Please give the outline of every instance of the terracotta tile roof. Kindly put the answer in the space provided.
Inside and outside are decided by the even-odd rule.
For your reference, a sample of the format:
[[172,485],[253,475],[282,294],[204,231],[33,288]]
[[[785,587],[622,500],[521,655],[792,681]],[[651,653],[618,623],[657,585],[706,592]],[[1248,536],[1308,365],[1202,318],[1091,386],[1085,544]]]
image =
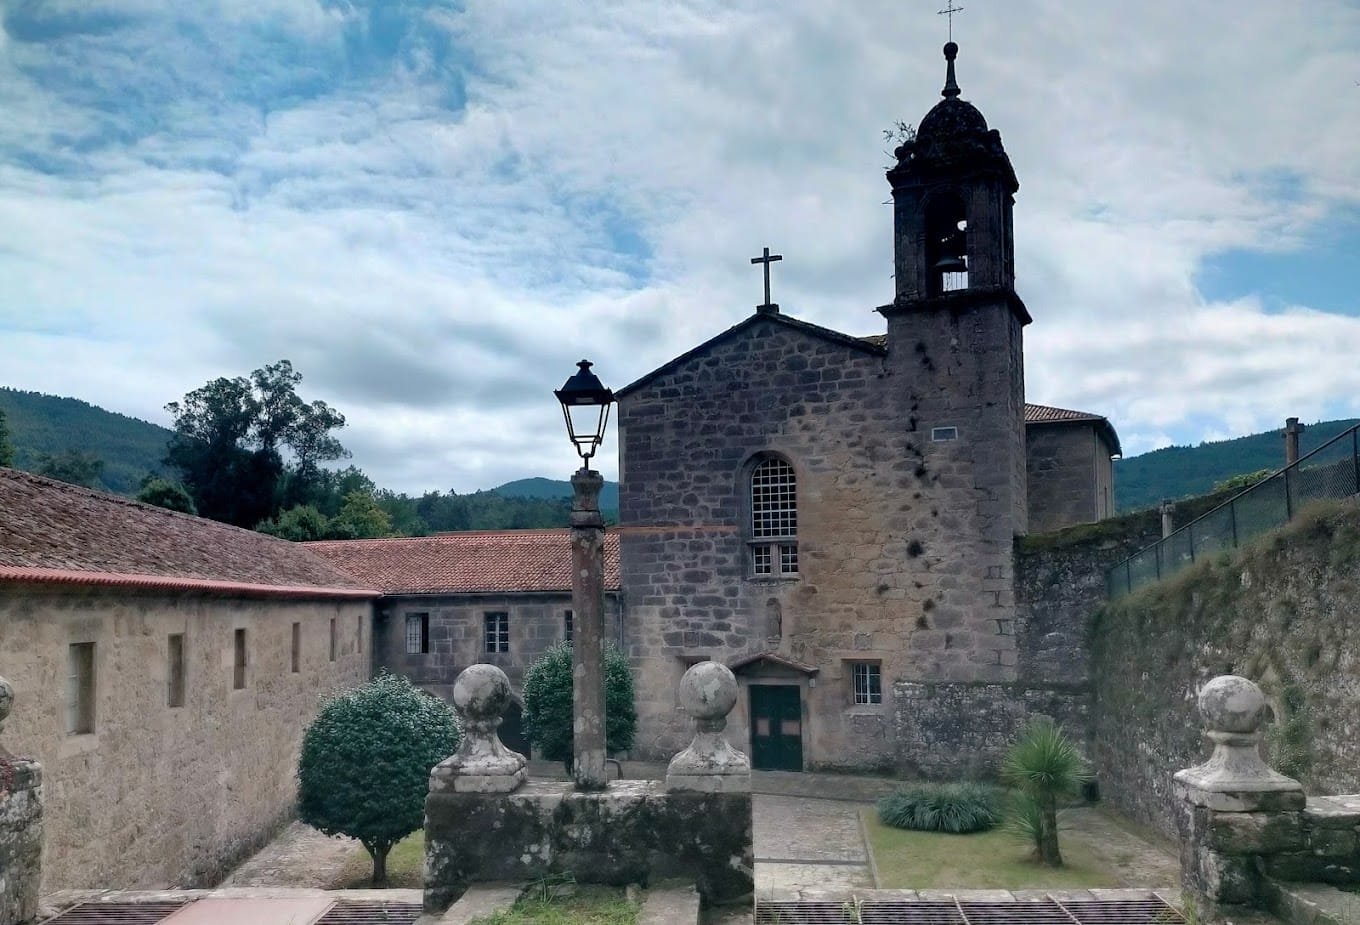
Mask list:
[[[571,583],[569,530],[565,529],[540,530],[473,531],[414,538],[310,542],[304,545],[361,581],[388,594],[444,594],[498,592],[570,592]],[[620,588],[619,539],[617,532],[608,531],[605,544],[605,586],[609,591]]]
[[373,597],[377,594],[302,546],[250,531],[10,469],[0,468],[0,581],[132,586],[155,589],[263,596],[310,597]]
[[1098,414],[1035,404],[1027,403],[1025,407],[1025,421],[1027,425],[1058,423],[1093,423],[1103,434],[1113,456],[1122,456],[1122,449],[1116,432],[1107,418]]

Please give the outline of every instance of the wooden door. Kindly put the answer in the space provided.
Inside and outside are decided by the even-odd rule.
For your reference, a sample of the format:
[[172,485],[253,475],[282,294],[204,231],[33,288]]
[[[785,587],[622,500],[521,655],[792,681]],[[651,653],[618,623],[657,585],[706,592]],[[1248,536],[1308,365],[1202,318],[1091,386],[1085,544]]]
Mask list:
[[797,685],[750,685],[751,749],[753,768],[765,770],[802,770],[801,698],[800,689]]

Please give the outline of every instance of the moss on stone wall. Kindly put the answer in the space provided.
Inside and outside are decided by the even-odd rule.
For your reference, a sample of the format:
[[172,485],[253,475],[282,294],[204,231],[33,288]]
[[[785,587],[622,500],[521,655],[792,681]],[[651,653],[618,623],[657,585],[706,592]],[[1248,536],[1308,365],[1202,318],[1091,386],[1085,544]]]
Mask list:
[[1205,754],[1194,704],[1199,686],[1215,675],[1234,672],[1259,682],[1270,700],[1273,714],[1266,745],[1277,764],[1300,778],[1311,794],[1360,790],[1360,628],[1355,615],[1360,603],[1360,509],[1353,501],[1320,503],[1305,510],[1287,527],[1263,536],[1242,549],[1201,562],[1172,577],[1097,609],[1090,634],[1093,693],[1094,752],[1103,793],[1124,811],[1169,832],[1174,829],[1169,798],[1171,773],[1202,760]]

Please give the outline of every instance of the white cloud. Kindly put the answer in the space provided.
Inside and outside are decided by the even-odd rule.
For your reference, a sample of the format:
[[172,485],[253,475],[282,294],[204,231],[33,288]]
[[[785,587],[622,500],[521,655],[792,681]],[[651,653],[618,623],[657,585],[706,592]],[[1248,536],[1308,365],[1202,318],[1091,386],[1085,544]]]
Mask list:
[[[94,35],[35,36],[32,23],[0,42],[0,242],[2,383],[74,396],[164,422],[160,406],[207,380],[289,357],[306,378],[302,393],[334,402],[351,421],[344,440],[378,483],[405,490],[486,487],[513,477],[567,472],[571,463],[550,394],[584,354],[616,388],[747,315],[762,293],[749,257],[767,243],[787,258],[775,267],[775,297],[789,313],[856,334],[883,330],[871,308],[891,299],[891,224],[881,131],[896,119],[920,121],[943,78],[940,23],[930,10],[893,3],[642,3],[470,2],[467,9],[283,0],[186,5],[160,0],[50,6],[62,15],[122,12],[127,22]],[[1037,322],[1026,332],[1031,399],[1109,413],[1131,451],[1272,425],[1284,416],[1355,413],[1360,319],[1301,308],[1269,313],[1256,298],[1212,305],[1194,285],[1206,257],[1228,248],[1288,250],[1344,207],[1360,204],[1360,10],[1339,1],[1311,4],[1306,18],[1286,6],[1155,2],[1134,6],[1025,3],[972,7],[958,23],[960,84],[1002,134],[1023,185],[1016,206],[1019,287]]]

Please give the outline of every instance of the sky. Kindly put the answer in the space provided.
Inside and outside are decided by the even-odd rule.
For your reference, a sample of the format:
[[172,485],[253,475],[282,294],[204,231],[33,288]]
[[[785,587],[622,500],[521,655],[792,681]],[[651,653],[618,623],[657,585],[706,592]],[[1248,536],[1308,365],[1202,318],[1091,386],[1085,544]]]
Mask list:
[[[0,385],[67,396],[168,425],[164,405],[217,376],[236,376],[286,357],[304,377],[299,394],[331,403],[348,418],[340,439],[378,485],[410,492],[488,488],[520,476],[566,477],[577,465],[552,393],[586,356],[616,389],[750,315],[764,294],[752,256],[772,247],[774,299],[792,316],[860,336],[885,331],[875,308],[893,297],[888,127],[918,121],[939,98],[947,27],[939,0],[466,0],[0,0]],[[1015,207],[1017,287],[1035,320],[1025,331],[1027,400],[1107,414],[1129,454],[1267,429],[1293,414],[1310,421],[1360,414],[1360,2],[968,0],[953,24],[961,89],[1001,135],[1021,183]],[[598,457],[607,477],[617,472],[612,438]]]

